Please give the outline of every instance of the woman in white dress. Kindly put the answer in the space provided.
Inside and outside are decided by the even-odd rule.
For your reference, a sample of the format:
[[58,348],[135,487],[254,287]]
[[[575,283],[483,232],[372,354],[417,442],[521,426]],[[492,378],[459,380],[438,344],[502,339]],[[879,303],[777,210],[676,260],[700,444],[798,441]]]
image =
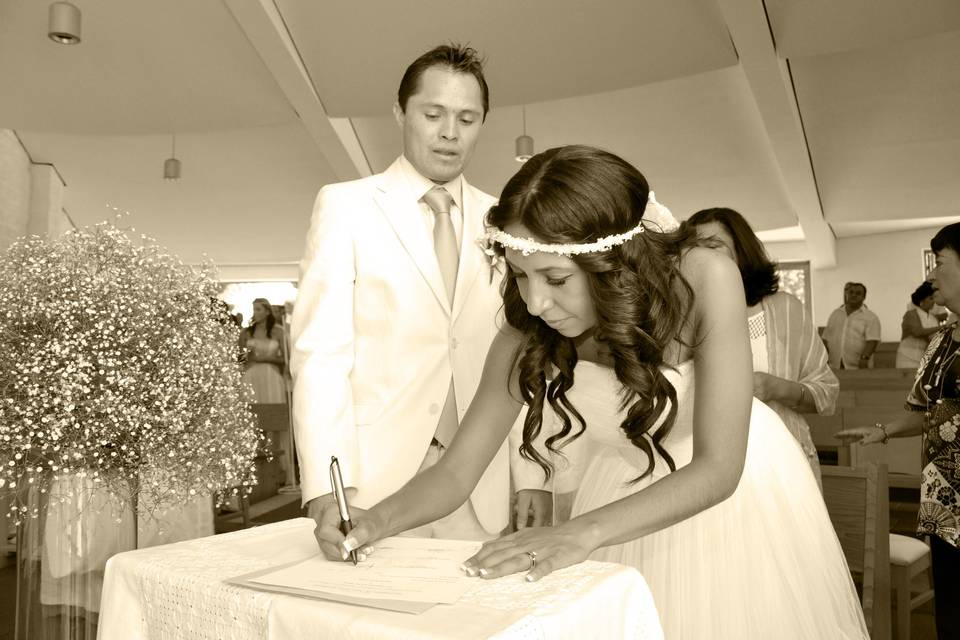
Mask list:
[[924,281],[911,295],[911,301],[902,319],[902,337],[897,350],[895,364],[896,368],[907,368],[916,370],[932,336],[940,330],[940,320],[946,317],[937,317],[932,311],[934,304],[934,289],[930,282]]
[[489,542],[463,565],[466,573],[489,579],[521,571],[529,581],[589,558],[637,566],[652,589],[666,638],[867,638],[867,633],[853,583],[819,491],[803,453],[774,412],[752,397],[751,361],[742,284],[736,266],[720,253],[696,246],[691,232],[661,233],[664,224],[648,212],[648,184],[637,170],[616,156],[590,147],[570,146],[539,153],[512,178],[488,216],[496,254],[505,257],[509,272],[503,288],[507,326],[491,346],[478,392],[452,445],[439,462],[367,512],[356,510],[354,531],[345,540],[333,519],[318,526],[316,535],[326,556],[345,558],[347,550],[371,551],[371,542],[443,516],[464,502],[509,431],[524,402],[529,405],[521,451],[551,473],[547,452],[534,445],[543,430],[550,450],[575,437],[593,439],[595,454],[585,467],[570,520],[556,527],[531,527]]
[[253,301],[253,316],[250,326],[241,331],[239,339],[241,351],[246,353],[243,379],[253,386],[255,403],[286,403],[286,384],[282,372],[284,364],[283,350],[281,346],[284,338],[282,328],[276,324],[269,301],[264,298],[258,298]]

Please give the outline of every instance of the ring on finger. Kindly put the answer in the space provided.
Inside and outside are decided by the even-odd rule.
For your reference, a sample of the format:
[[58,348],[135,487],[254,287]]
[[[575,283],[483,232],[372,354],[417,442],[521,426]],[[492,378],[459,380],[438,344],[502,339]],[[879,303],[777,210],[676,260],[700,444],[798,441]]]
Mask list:
[[530,570],[536,568],[538,554],[534,551],[526,551],[525,553],[529,558],[531,562]]

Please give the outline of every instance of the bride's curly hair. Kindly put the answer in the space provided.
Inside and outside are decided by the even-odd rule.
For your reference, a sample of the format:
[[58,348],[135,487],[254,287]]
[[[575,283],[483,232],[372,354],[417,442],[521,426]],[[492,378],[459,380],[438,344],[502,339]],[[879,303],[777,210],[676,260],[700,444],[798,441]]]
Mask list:
[[[631,442],[646,454],[649,466],[634,482],[653,472],[655,449],[675,471],[674,460],[661,444],[672,428],[676,414],[676,390],[662,372],[665,348],[676,339],[687,318],[693,291],[677,268],[681,251],[695,242],[694,234],[685,226],[678,231],[665,234],[653,222],[646,222],[645,231],[606,251],[574,255],[570,258],[586,272],[597,318],[593,336],[610,350],[616,376],[623,386],[620,409],[627,412],[621,428]],[[650,191],[644,176],[627,162],[609,152],[586,146],[568,146],[547,150],[531,158],[507,183],[497,204],[487,213],[487,224],[503,230],[509,224],[521,224],[541,243],[588,243],[633,229],[642,219]],[[532,444],[541,432],[545,400],[563,422],[561,431],[545,440],[547,448],[553,453],[583,434],[587,423],[565,395],[573,385],[577,355],[574,340],[561,335],[538,318],[529,314],[512,271],[508,270],[502,286],[506,321],[523,335],[514,359],[522,399],[528,404],[520,455],[542,467],[547,479],[552,475],[552,465]],[[572,434],[571,414],[579,422],[579,430]],[[494,249],[502,256],[505,249],[497,244]],[[664,412],[664,420],[650,433]]]

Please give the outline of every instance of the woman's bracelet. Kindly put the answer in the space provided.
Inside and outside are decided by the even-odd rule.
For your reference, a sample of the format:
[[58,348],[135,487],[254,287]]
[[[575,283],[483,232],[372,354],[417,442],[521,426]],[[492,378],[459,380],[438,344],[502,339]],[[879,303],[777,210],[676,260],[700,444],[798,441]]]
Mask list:
[[880,422],[876,422],[874,426],[882,432],[883,436],[882,441],[881,439],[881,444],[887,444],[889,437],[884,424]]

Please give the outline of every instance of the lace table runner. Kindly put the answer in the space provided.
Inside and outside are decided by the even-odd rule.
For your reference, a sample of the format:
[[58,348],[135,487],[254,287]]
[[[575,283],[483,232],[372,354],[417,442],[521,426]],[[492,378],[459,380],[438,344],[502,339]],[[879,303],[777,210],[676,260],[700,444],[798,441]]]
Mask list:
[[[309,545],[290,543],[294,539],[302,542],[303,532],[312,531],[313,523],[305,518],[136,552],[135,576],[141,597],[141,623],[146,637],[155,640],[263,640],[268,638],[271,605],[279,598],[290,597],[224,584],[227,579],[297,560],[313,551]],[[558,636],[573,637],[567,628],[572,620],[583,626],[590,623],[575,614],[576,608],[618,616],[614,625],[627,638],[642,640],[663,640],[650,592],[635,570],[605,563],[585,562],[552,574],[535,583],[525,582],[520,574],[493,581],[480,580],[461,600],[461,604],[504,612],[528,613],[495,636],[499,640],[538,640]]]
[[[249,529],[158,548],[154,554],[147,550],[140,552],[137,576],[143,600],[143,623],[151,640],[261,640],[267,637],[267,625],[270,606],[276,595],[225,584],[223,581],[242,574],[268,568],[282,562],[277,555],[263,554],[263,550],[271,548],[271,538],[282,538],[291,531],[304,528],[303,520],[292,520],[264,527]],[[255,548],[260,553],[241,554],[235,544],[247,539],[256,540]]]

